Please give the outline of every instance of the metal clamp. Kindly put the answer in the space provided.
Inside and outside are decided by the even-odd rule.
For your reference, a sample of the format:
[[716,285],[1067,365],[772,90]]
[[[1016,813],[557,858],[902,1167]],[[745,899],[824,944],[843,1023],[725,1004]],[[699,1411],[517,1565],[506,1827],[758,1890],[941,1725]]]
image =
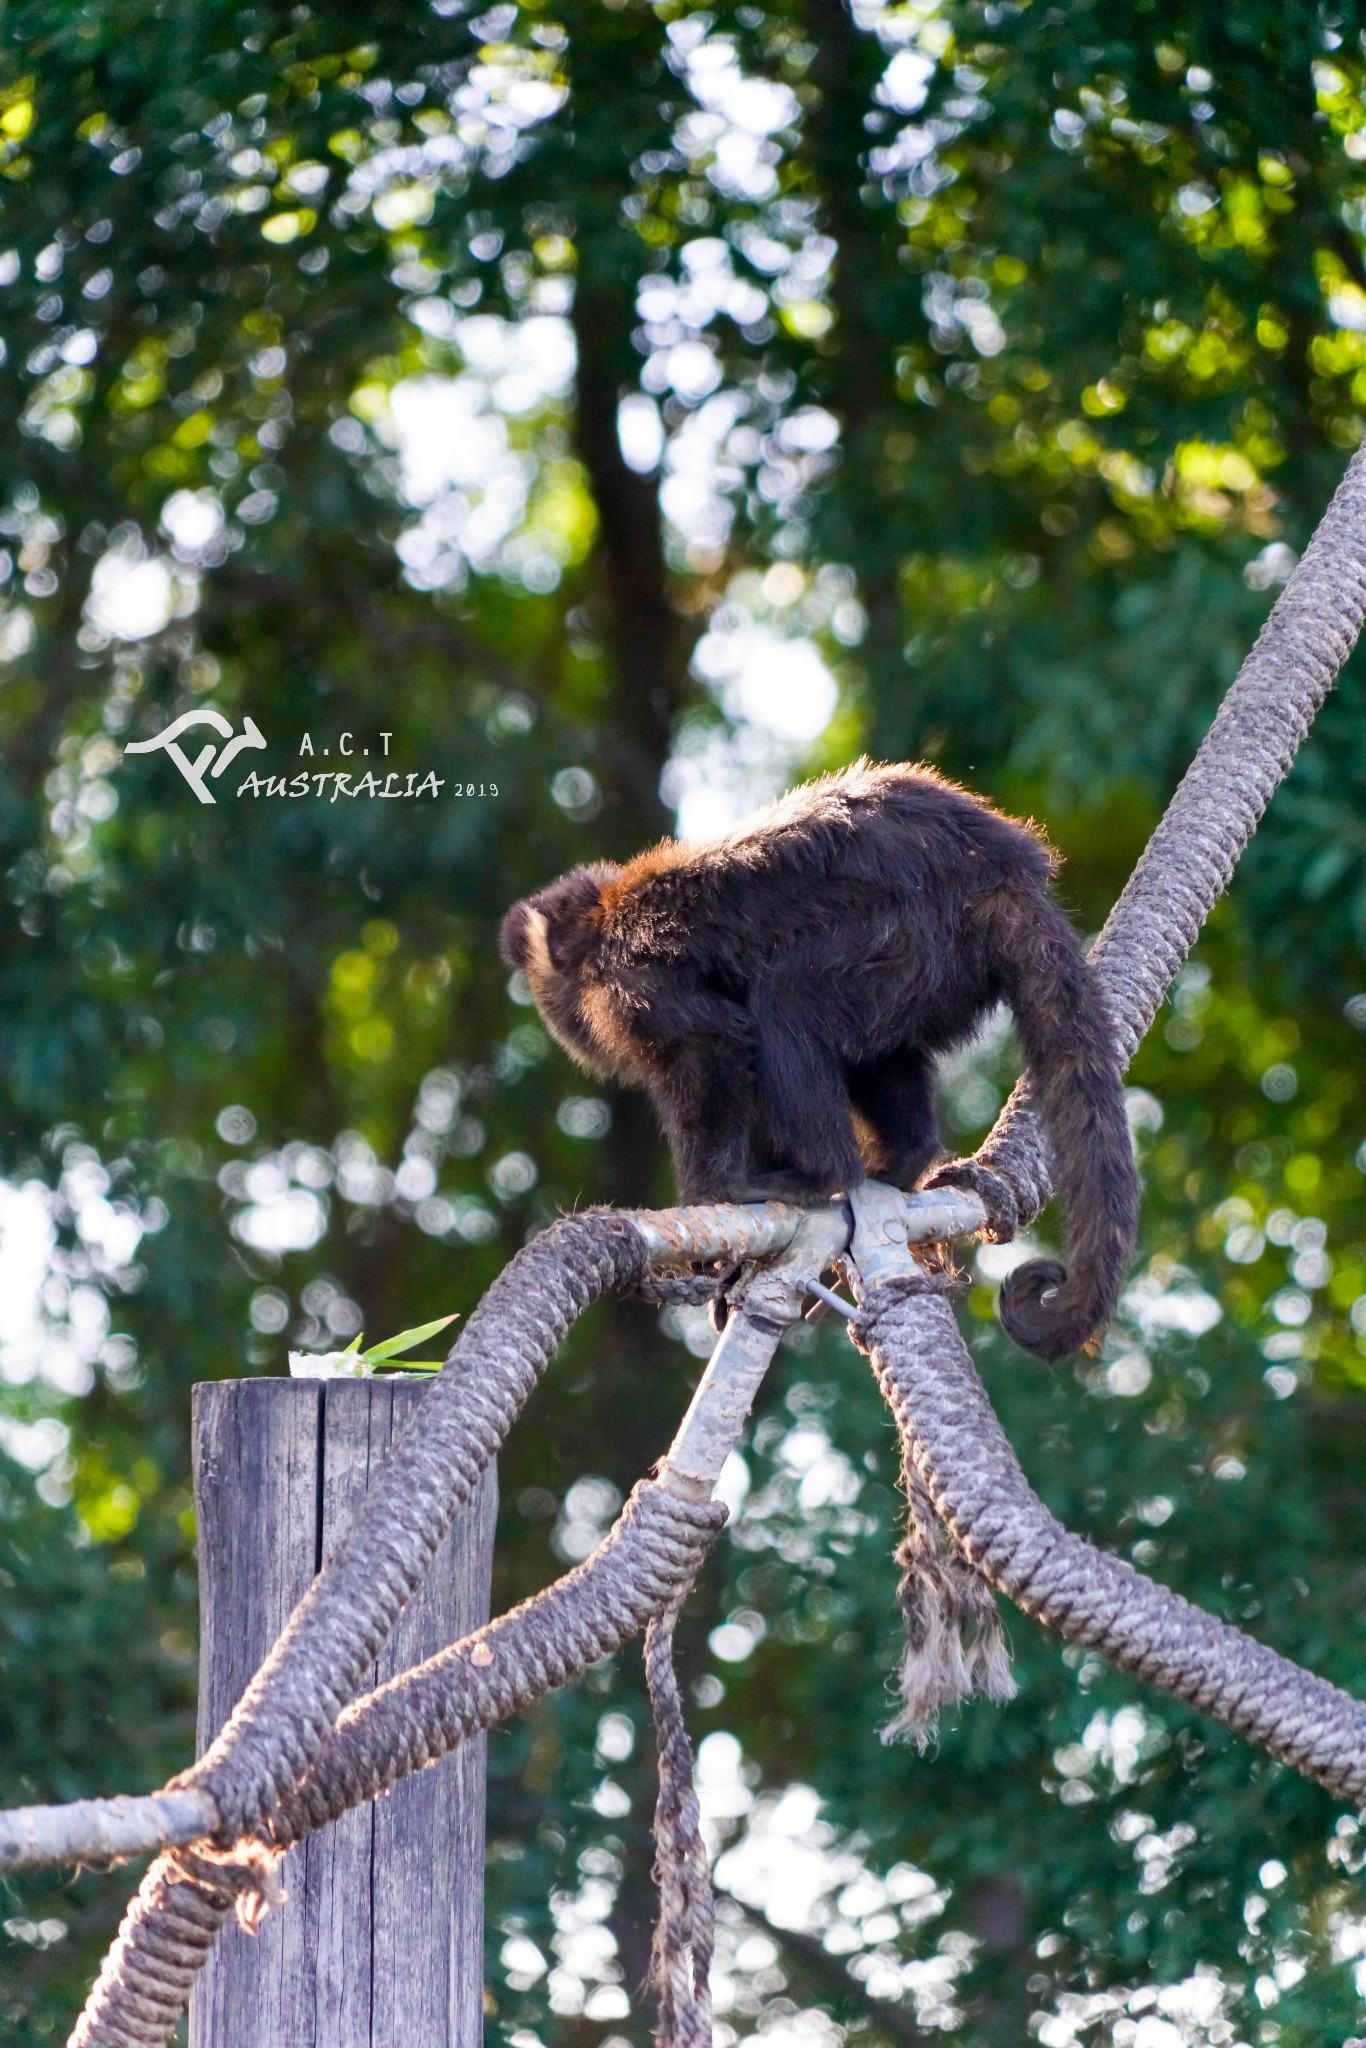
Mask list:
[[854,1187],[847,1196],[853,1220],[849,1259],[862,1288],[916,1272],[916,1264],[910,1249],[910,1224],[905,1193],[889,1184],[868,1180]]

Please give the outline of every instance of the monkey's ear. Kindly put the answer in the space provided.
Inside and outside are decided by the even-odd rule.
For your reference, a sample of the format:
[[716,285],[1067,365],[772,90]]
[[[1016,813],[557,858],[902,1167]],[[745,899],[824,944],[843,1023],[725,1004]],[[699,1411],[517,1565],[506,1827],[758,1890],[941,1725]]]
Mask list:
[[499,948],[502,959],[509,968],[526,968],[528,953],[528,936],[531,917],[531,906],[524,900],[515,904],[506,914],[500,927]]
[[[578,867],[561,876],[530,900],[530,917],[541,916],[547,962],[557,972],[573,971],[597,943],[601,926],[601,891],[603,883],[614,878],[619,871],[611,864],[601,863]],[[538,942],[534,930],[529,930],[523,944],[534,953]]]

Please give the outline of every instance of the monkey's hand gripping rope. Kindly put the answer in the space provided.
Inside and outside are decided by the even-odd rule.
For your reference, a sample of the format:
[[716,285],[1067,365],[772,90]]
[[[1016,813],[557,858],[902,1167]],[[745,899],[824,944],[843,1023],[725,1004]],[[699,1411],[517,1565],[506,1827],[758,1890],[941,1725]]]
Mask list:
[[[674,1618],[726,1513],[711,1496],[777,1342],[811,1284],[839,1258],[857,1293],[856,1331],[898,1421],[911,1510],[902,1593],[909,1633],[903,1720],[923,1728],[940,1702],[977,1687],[1000,1698],[1011,1690],[988,1587],[1002,1592],[1058,1632],[1229,1725],[1349,1800],[1366,1801],[1366,1707],[1064,1530],[1031,1492],[987,1399],[943,1296],[943,1267],[912,1249],[978,1233],[1007,1238],[1049,1199],[1049,1163],[1024,1078],[977,1157],[943,1168],[916,1197],[865,1183],[848,1206],[805,1214],[777,1205],[566,1217],[518,1255],[486,1295],[349,1534],[299,1606],[219,1738],[196,1764],[158,1795],[0,1813],[0,1870],[61,1861],[104,1861],[161,1849],[131,1907],[70,2043],[145,2048],[169,2039],[201,1965],[233,1904],[249,1920],[269,1904],[287,1846],[533,1700],[647,1627],[647,1667],[659,1730],[661,1792],[656,1824],[662,1907],[655,1969],[666,2048],[709,2048],[710,1895],[669,1648]],[[575,1315],[607,1289],[659,1291],[659,1275],[720,1263],[744,1268],[727,1325],[657,1479],[640,1483],[594,1556],[545,1592],[376,1691],[355,1697],[366,1672]],[[1358,452],[1093,951],[1126,1060],[1137,1046],[1354,642],[1366,615],[1366,450]]]

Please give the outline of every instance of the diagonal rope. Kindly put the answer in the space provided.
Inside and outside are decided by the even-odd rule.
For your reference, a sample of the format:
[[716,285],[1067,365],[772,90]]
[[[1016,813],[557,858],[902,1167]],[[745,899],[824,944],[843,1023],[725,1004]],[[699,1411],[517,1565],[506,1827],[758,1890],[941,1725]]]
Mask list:
[[[1281,781],[1366,622],[1366,448],[1357,451],[1307,548],[1273,608],[1093,948],[1090,962],[1103,981],[1125,1062],[1131,1059]],[[1052,1193],[1046,1146],[1025,1075],[971,1164],[1006,1181],[1010,1199],[999,1219],[1003,1237],[1033,1221]],[[968,1183],[993,1207],[989,1180]],[[948,1185],[963,1161],[941,1170]]]
[[445,1754],[471,1735],[494,1725],[630,1640],[686,1594],[712,1540],[727,1518],[723,1503],[687,1501],[650,1480],[639,1482],[609,1535],[587,1561],[512,1611],[354,1703],[342,1716],[303,1782],[284,1799],[273,1818],[272,1839],[290,1845]]
[[1029,1488],[946,1303],[929,1292],[900,1292],[894,1283],[867,1291],[861,1321],[879,1383],[895,1417],[904,1448],[961,1553],[1017,1605],[1076,1644],[1095,1648],[1117,1666],[1215,1718],[1338,1794],[1359,1803],[1366,1797],[1366,1705],[1064,1529]]
[[[1366,614],[1366,448],[1354,455],[1312,539],[1250,651],[1093,948],[1090,965],[1100,975],[1126,1065],[1147,1032],[1181,963],[1190,951],[1360,633]],[[1048,1149],[1026,1072],[976,1155],[941,1167],[926,1184],[967,1185],[986,1206],[989,1239],[1006,1240],[1036,1217],[1052,1195]],[[922,1702],[953,1696],[943,1677],[943,1662],[919,1656],[913,1643],[901,1676],[905,1695],[924,1716]],[[1109,1564],[1087,1545],[1071,1552],[1074,1574],[1105,1576]],[[904,1446],[909,1464],[928,1452],[912,1435]],[[907,1547],[908,1583],[924,1555]]]
[[156,1858],[133,1900],[68,2043],[68,2048],[157,2048],[170,2038],[189,1999],[196,1977],[234,1903],[231,1891],[187,1876],[171,1851]]

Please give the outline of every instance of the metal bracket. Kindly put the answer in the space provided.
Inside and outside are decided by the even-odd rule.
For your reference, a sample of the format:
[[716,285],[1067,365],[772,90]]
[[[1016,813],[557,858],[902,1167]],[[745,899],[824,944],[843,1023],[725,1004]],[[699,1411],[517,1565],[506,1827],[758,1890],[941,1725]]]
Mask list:
[[852,1188],[846,1197],[854,1219],[848,1259],[863,1287],[914,1273],[918,1269],[910,1249],[910,1224],[905,1193],[890,1185],[869,1179]]
[[729,1450],[734,1446],[784,1328],[799,1317],[806,1292],[853,1321],[859,1313],[822,1284],[820,1274],[839,1260],[851,1273],[860,1299],[870,1285],[919,1271],[910,1245],[980,1230],[985,1222],[982,1206],[973,1195],[952,1188],[908,1195],[887,1184],[866,1180],[835,1204],[805,1212],[786,1205],[722,1205],[632,1216],[654,1259],[662,1263],[725,1256],[739,1257],[747,1269],[730,1294],[731,1314],[658,1476],[662,1486],[689,1499],[709,1499]]

